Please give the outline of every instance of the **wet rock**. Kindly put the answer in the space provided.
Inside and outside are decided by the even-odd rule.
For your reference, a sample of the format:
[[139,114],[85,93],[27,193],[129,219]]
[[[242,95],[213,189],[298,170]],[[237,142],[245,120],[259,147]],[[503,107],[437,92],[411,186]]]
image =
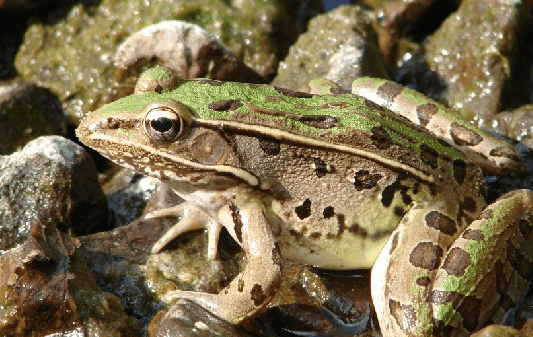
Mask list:
[[[103,187],[107,195],[112,227],[118,227],[123,226],[133,222],[141,216],[148,202],[156,191],[160,183],[158,179],[135,173],[127,169],[122,169]],[[173,196],[176,193],[172,192]]]
[[59,136],[44,136],[30,142],[20,151],[8,156],[0,156],[0,250],[5,250],[24,242],[33,224],[40,220],[44,225],[57,224],[59,228],[78,234],[83,234],[105,230],[107,221],[107,210],[105,197],[97,180],[97,173],[92,159],[85,150],[75,143]]
[[8,251],[0,257],[0,334],[6,336],[23,335],[44,336],[48,335],[119,336],[139,335],[141,326],[138,321],[128,316],[123,310],[122,304],[116,296],[103,292],[99,289],[86,265],[76,252],[80,245],[80,241],[61,232],[53,225],[46,226],[37,221],[26,241],[19,247]]
[[276,70],[278,60],[286,55],[288,48],[296,39],[299,29],[303,31],[309,18],[323,9],[320,0],[309,1],[293,0],[286,2],[266,2],[262,0],[243,1],[231,4],[223,0],[196,1],[166,0],[151,2],[139,0],[125,2],[119,1],[103,0],[86,3],[75,3],[36,13],[29,21],[20,45],[16,45],[15,69],[22,77],[48,89],[57,96],[67,114],[74,120],[78,120],[86,113],[95,109],[101,105],[133,92],[134,83],[126,81],[119,83],[113,62],[117,46],[127,37],[137,31],[152,24],[166,20],[182,20],[200,25],[223,42],[234,54],[263,77],[272,78]]
[[[509,81],[515,57],[515,46],[521,33],[522,24],[527,12],[527,6],[521,1],[504,1],[496,0],[486,1],[464,0],[455,14],[449,16],[440,27],[425,43],[423,54],[404,64],[400,81],[438,100],[447,102],[448,106],[459,111],[464,119],[474,121],[481,126],[490,125],[490,121],[499,110],[501,105],[502,94],[505,84]],[[438,84],[429,86],[428,83]]]
[[181,300],[169,309],[158,313],[151,322],[148,329],[148,336],[153,337],[159,337],[170,336],[183,337],[204,336],[209,337],[214,336],[233,337],[246,337],[253,336],[240,327],[227,323],[195,303],[187,300]]
[[142,69],[141,65],[148,63],[152,66],[156,64],[165,66],[174,70],[179,77],[186,78],[207,78],[220,80],[229,79],[233,81],[256,83],[266,82],[260,75],[248,67],[215,37],[199,26],[192,23],[177,21],[164,21],[147,27],[135,33],[129,37],[119,46],[115,58],[115,62],[120,72],[133,73],[138,77],[138,72],[131,69]]
[[519,331],[513,328],[503,325],[491,325],[471,335],[470,337],[524,337],[526,336]]
[[[392,62],[395,58],[397,45],[401,37],[405,36],[411,29],[416,26],[420,19],[436,0],[392,0],[382,1],[364,0],[363,3],[367,4],[376,10],[377,18],[379,25],[379,42],[380,48],[383,52],[386,58]],[[452,1],[440,1],[450,3]]]
[[372,21],[366,12],[355,6],[341,6],[333,11],[317,17],[310,21],[308,31],[304,34],[300,35],[295,45],[292,46],[286,59],[280,63],[277,76],[271,84],[294,89],[300,89],[312,79],[318,77],[322,77],[334,81],[346,90],[350,90],[352,81],[360,76],[387,77],[387,71],[384,59],[377,45],[377,38],[372,27]]
[[52,135],[54,134],[66,136],[67,134],[68,119],[57,100],[48,90],[38,87],[34,84],[23,81],[18,80],[0,85],[0,140],[0,155],[9,154],[21,148],[29,141],[43,135]]
[[8,11],[29,10],[47,6],[53,4],[69,3],[74,0],[2,0],[0,3],[0,11]]
[[525,138],[533,138],[533,105],[525,105],[513,111],[500,112],[493,121],[493,126],[495,127],[495,131],[504,135],[512,139],[515,139],[519,141]]

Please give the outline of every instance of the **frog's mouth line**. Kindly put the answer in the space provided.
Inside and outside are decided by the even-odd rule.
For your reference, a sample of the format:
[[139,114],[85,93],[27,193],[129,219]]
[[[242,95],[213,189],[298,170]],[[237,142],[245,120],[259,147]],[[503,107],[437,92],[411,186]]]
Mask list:
[[[135,156],[130,154],[126,155],[127,152],[121,151],[116,151],[112,157],[116,158],[120,158],[124,161],[120,164],[131,162],[142,162],[143,158],[146,162],[142,165],[148,164],[148,159],[149,155],[157,157],[161,157],[171,163],[175,163],[192,168],[201,172],[216,172],[225,175],[230,175],[240,180],[253,187],[260,187],[260,181],[256,176],[245,170],[229,165],[208,165],[190,161],[181,157],[160,151],[155,151],[152,147],[137,143],[136,142],[135,147],[147,155]],[[118,145],[128,146],[130,142],[121,142],[114,139],[112,142],[109,137],[103,134],[93,134],[89,136],[93,146],[97,147],[102,153],[110,153],[114,145]],[[152,161],[151,164],[156,167],[153,172],[163,173],[168,170],[167,166],[158,164]],[[175,179],[181,180],[177,175]],[[159,171],[157,168],[158,166],[162,168]]]

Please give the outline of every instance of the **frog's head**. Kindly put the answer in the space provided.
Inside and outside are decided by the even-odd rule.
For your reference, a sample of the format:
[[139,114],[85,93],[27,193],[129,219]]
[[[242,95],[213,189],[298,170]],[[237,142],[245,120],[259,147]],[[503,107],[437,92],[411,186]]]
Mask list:
[[170,180],[176,183],[199,184],[234,184],[236,180],[253,185],[258,185],[257,178],[246,171],[227,164],[228,160],[233,157],[233,150],[227,139],[220,130],[200,125],[198,117],[193,110],[181,102],[172,91],[167,90],[170,86],[175,87],[179,80],[164,78],[158,81],[153,79],[153,69],[143,74],[139,80],[134,94],[106,105],[96,111],[89,113],[82,121],[76,131],[78,138],[86,145],[100,152],[116,163],[142,173],[164,180]]

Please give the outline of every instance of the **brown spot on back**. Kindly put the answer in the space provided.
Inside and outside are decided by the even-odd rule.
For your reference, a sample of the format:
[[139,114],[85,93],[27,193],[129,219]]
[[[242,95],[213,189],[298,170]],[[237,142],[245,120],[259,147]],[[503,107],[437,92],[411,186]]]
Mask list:
[[340,126],[336,117],[327,115],[302,115],[298,120],[304,124],[313,127],[323,129],[328,129],[333,127]]
[[457,183],[461,185],[463,184],[466,177],[466,162],[461,159],[457,159],[453,161],[453,172],[454,178]]
[[473,240],[479,242],[483,241],[485,237],[482,231],[478,229],[466,229],[463,234],[462,237],[465,239],[469,240]]
[[392,139],[388,132],[382,127],[373,127],[371,130],[372,134],[370,138],[371,139],[374,146],[381,150],[388,149],[393,143]]
[[203,79],[199,81],[199,83],[204,84],[209,84],[215,86],[220,86],[226,83],[225,81],[221,81],[208,79]]
[[465,270],[472,264],[472,261],[469,253],[458,247],[453,247],[448,253],[443,264],[443,269],[445,269],[449,275],[460,277],[464,275]]
[[250,297],[254,303],[255,306],[259,306],[265,301],[266,297],[262,289],[262,286],[258,284],[254,284],[250,292]]
[[369,174],[371,173],[367,170],[361,170],[357,172],[356,172],[354,176],[354,184],[355,188],[357,191],[361,191],[364,189],[370,189],[376,186],[378,181],[382,178],[382,175],[378,173],[374,174]]
[[477,204],[475,200],[471,197],[466,196],[464,199],[463,204],[463,206],[464,210],[469,212],[474,213],[477,209]]
[[474,131],[455,122],[451,126],[451,136],[456,145],[461,146],[474,146],[479,144],[483,139],[481,135]]
[[288,89],[275,86],[274,85],[274,89],[279,93],[286,96],[296,98],[311,98],[315,95],[312,94],[303,92],[295,91]]
[[420,144],[420,149],[421,153],[420,154],[422,162],[434,169],[438,167],[438,156],[439,156],[438,152],[434,149],[430,147],[425,144]]
[[239,279],[238,282],[238,286],[237,290],[240,292],[243,292],[244,288],[244,281],[243,279]]
[[229,206],[231,213],[234,225],[234,231],[239,242],[240,243],[242,243],[242,229],[243,225],[242,221],[238,207],[234,204],[230,202]]
[[444,234],[452,236],[456,234],[457,230],[457,226],[456,222],[452,219],[441,213],[437,211],[432,211],[427,213],[425,217],[426,225],[437,230],[438,230]]
[[296,213],[299,218],[303,220],[304,219],[310,216],[311,210],[311,203],[310,199],[306,199],[302,204],[302,205],[296,207],[295,210]]
[[210,103],[208,106],[209,109],[216,111],[234,111],[243,105],[243,103],[239,100],[233,99],[229,99],[227,100],[222,100]]
[[429,270],[433,270],[439,267],[441,259],[443,255],[443,250],[441,247],[430,242],[420,242],[411,252],[409,258],[410,263],[416,267]]
[[424,127],[428,124],[431,119],[438,111],[438,106],[433,103],[430,102],[417,106],[416,110],[419,120],[419,124]]
[[260,148],[262,149],[264,153],[268,155],[275,156],[279,154],[280,152],[280,142],[277,140],[263,137],[259,137],[258,139]]
[[397,96],[403,92],[404,88],[400,85],[396,83],[392,82],[387,82],[385,83],[379,87],[376,93],[379,97],[385,100],[386,102],[385,106],[389,109],[392,105],[396,97]]

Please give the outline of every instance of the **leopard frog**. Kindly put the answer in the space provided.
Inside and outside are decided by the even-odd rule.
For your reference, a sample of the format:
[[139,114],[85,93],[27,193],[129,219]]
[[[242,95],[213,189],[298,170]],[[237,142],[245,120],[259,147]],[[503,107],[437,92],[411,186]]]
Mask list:
[[372,268],[372,297],[384,336],[464,335],[483,326],[490,318],[492,322],[502,321],[510,308],[521,301],[530,279],[532,248],[521,243],[532,238],[533,192],[528,190],[512,191],[487,207],[485,201],[486,187],[481,168],[491,173],[504,174],[520,167],[520,160],[512,147],[456,118],[442,106],[409,89],[385,80],[362,78],[353,82],[354,94],[344,94],[318,80],[311,87],[322,94],[311,94],[265,85],[224,82],[206,79],[186,80],[177,78],[166,68],[154,68],[144,73],[138,81],[134,94],[108,104],[86,116],[77,130],[78,139],[117,163],[165,182],[186,201],[175,207],[151,213],[151,217],[178,216],[180,221],[154,245],[153,252],[157,253],[172,239],[187,231],[206,227],[208,231],[208,258],[215,259],[219,232],[224,226],[246,254],[248,264],[220,294],[176,290],[167,294],[166,301],[183,298],[195,301],[228,322],[238,324],[259,313],[279,290],[282,274],[282,258],[328,269],[349,269]]

